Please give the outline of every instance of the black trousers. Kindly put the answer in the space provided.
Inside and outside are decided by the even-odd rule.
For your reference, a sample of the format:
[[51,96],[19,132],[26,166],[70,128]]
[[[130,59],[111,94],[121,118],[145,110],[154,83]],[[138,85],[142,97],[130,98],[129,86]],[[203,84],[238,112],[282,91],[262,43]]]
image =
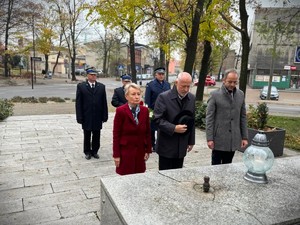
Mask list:
[[151,141],[152,147],[155,151],[155,149],[156,140],[155,133],[157,129],[155,124],[154,121],[152,121],[150,122],[151,132]]
[[235,153],[235,151],[228,152],[226,151],[212,150],[212,162],[211,160],[212,165],[227,164],[232,163],[232,160]]
[[[87,154],[97,154],[100,147],[100,130],[98,130],[92,131],[84,130],[84,144],[83,149],[84,147],[84,153]],[[92,143],[92,147],[91,145]]]
[[183,166],[183,164],[184,158],[167,158],[159,155],[159,170],[163,170],[174,169],[182,168]]

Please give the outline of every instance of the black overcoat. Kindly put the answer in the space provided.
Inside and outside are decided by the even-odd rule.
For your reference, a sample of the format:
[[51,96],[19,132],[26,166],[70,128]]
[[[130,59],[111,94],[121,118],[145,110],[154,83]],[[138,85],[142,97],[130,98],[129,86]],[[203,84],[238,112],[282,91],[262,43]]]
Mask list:
[[114,89],[114,92],[111,103],[114,107],[118,107],[126,103],[127,103],[127,99],[125,97],[125,93],[123,85],[122,87],[117,87],[119,88]]
[[176,124],[175,120],[178,115],[183,112],[188,112],[195,119],[195,96],[189,92],[185,98],[185,103],[181,105],[176,88],[174,85],[173,89],[164,92],[159,95],[156,101],[154,111],[154,120],[158,128],[158,135],[156,145],[156,152],[161,156],[168,158],[183,158],[186,156],[187,150],[188,145],[195,145],[195,125],[192,126],[189,132],[182,134],[174,133]]
[[94,91],[90,86],[88,82],[83,82],[77,85],[76,98],[76,116],[77,122],[82,124],[82,129],[91,131],[98,130],[102,129],[102,123],[108,121],[108,111],[106,94],[105,85],[96,81]]

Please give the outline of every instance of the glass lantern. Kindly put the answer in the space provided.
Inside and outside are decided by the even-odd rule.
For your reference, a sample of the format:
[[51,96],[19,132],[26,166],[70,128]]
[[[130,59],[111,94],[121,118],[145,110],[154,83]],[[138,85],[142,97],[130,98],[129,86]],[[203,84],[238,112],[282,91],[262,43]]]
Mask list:
[[261,133],[257,133],[259,134],[256,134],[252,141],[250,146],[246,149],[243,155],[243,159],[244,163],[248,169],[248,170],[244,177],[246,180],[257,183],[268,183],[268,180],[266,175],[266,171],[270,170],[273,165],[274,161],[274,155],[270,148],[269,147],[269,142],[267,139],[266,134]]

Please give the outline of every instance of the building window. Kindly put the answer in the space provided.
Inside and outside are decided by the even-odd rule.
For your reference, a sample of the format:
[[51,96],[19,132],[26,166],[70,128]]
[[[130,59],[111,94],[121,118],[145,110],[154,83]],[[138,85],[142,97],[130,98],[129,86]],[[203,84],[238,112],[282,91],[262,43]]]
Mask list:
[[270,74],[270,70],[268,69],[258,69],[257,72],[258,75],[269,75]]

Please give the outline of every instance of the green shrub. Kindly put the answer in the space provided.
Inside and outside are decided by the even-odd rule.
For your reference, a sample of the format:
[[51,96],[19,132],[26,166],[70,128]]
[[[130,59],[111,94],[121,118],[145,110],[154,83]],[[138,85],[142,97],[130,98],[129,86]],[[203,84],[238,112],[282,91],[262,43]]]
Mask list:
[[247,115],[247,119],[248,127],[255,129],[257,129],[264,130],[266,127],[268,119],[268,108],[266,103],[265,102],[263,103],[258,103],[257,107],[252,106],[254,105],[249,105],[249,109]]
[[197,128],[204,129],[206,128],[206,112],[207,104],[203,102],[198,102],[196,103],[195,120],[195,125]]
[[21,102],[24,103],[38,103],[38,99],[37,99],[34,97],[25,97],[27,98],[23,98]]
[[10,101],[6,99],[0,99],[0,121],[2,121],[8,117],[12,115],[13,115],[13,103]]
[[47,103],[48,99],[47,97],[39,97],[38,100],[40,103]]
[[51,97],[47,99],[49,100],[47,101],[60,102],[65,102],[65,100],[59,97]]
[[20,96],[15,96],[10,100],[13,102],[22,102],[23,98]]
[[25,103],[37,103],[39,102],[38,99],[37,99],[34,97],[28,97],[24,98],[19,96],[14,96],[11,100],[12,102]]

